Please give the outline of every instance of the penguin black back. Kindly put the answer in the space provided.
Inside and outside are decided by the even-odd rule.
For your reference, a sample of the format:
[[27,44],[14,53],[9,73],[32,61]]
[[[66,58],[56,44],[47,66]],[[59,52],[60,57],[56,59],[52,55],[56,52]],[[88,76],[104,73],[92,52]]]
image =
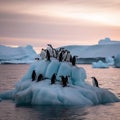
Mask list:
[[73,59],[71,54],[70,57],[70,61],[72,64],[72,59]]
[[46,57],[49,62],[50,60],[50,54],[48,50],[46,50]]
[[32,81],[35,81],[36,77],[36,73],[35,70],[33,70],[32,75]]
[[54,73],[51,78],[51,84],[55,84],[56,80],[56,73]]
[[68,83],[68,77],[70,76],[67,76],[64,78],[66,83]]
[[59,56],[59,62],[63,62],[62,61],[63,56],[62,51]]
[[66,87],[67,86],[68,78],[69,77],[60,76],[61,78],[61,82],[63,87]]
[[95,77],[91,77],[92,79],[93,86],[98,87],[99,87],[99,85],[97,79]]
[[43,75],[41,74],[40,73],[37,79],[37,82],[41,81],[42,79],[43,81]]
[[76,64],[76,56],[73,56],[72,61],[72,65],[75,66]]

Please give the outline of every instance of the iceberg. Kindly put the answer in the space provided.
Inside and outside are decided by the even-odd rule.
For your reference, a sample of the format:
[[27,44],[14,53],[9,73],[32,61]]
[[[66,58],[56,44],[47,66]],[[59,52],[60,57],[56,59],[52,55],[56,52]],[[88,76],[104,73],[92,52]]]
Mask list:
[[93,68],[108,68],[109,67],[108,63],[105,63],[100,60],[97,62],[93,62],[92,65]]
[[18,64],[19,63],[33,63],[35,58],[37,55],[35,51],[34,51],[32,46],[30,45],[25,46],[27,47],[17,47],[15,48],[6,46],[0,45],[0,63],[2,64],[9,63],[13,64],[14,63]]
[[106,57],[105,60],[106,62],[109,66],[113,66],[114,64],[114,58],[112,57]]
[[[70,52],[72,56],[78,56],[77,59],[77,63],[80,64],[92,64],[92,62],[97,62],[98,60],[102,60],[104,62],[107,60],[105,59],[111,56],[116,56],[120,51],[119,52],[120,45],[120,41],[111,40],[110,38],[106,37],[105,39],[99,40],[98,44],[94,45],[75,45],[61,46],[61,48],[65,48],[64,49],[69,51]],[[0,46],[0,61],[1,65],[3,63],[33,63],[35,58],[38,59],[44,59],[46,57],[46,53],[45,53],[44,49],[42,50],[40,54],[36,54],[36,53],[33,49],[33,47],[29,45],[25,47],[21,47],[13,48],[1,45]],[[60,48],[54,49],[53,48],[54,53],[51,53],[51,49],[49,45],[47,48],[47,49],[50,53],[51,57],[56,56],[56,51]]]
[[120,68],[120,54],[117,54],[115,57],[114,62],[114,66],[118,68]]
[[[114,94],[106,89],[95,87],[87,83],[85,80],[87,77],[85,69],[81,67],[74,66],[69,62],[60,62],[56,59],[51,59],[50,61],[44,60],[37,61],[31,64],[31,65],[27,72],[21,79],[21,80],[16,83],[15,89],[0,93],[0,99],[4,100],[5,99],[11,99],[15,101],[16,105],[78,105],[84,107],[84,106],[88,106],[102,104],[116,102],[120,102],[120,99]],[[33,71],[34,69],[36,73],[36,78],[40,74],[44,75],[44,79],[38,82],[36,80],[32,82],[32,78],[31,75]],[[61,75],[65,76],[69,76],[68,82],[66,87],[63,87],[61,81],[60,77]],[[57,73],[55,84],[51,84],[51,77],[53,73]]]
[[69,50],[72,55],[73,57],[73,55],[77,55],[78,56],[77,61],[78,64],[92,64],[92,62],[97,62],[99,60],[103,60],[101,61],[105,62],[106,58],[112,56],[117,56],[115,55],[119,54],[120,50],[119,51],[120,45],[120,41],[111,40],[111,39],[107,37],[108,38],[103,39],[98,42],[98,44],[94,45],[74,45],[64,46],[62,47],[68,50]]
[[114,44],[120,44],[120,42],[118,41],[112,40],[108,37],[105,38],[100,40],[99,40],[98,44],[100,45],[104,45],[103,44],[105,45]]

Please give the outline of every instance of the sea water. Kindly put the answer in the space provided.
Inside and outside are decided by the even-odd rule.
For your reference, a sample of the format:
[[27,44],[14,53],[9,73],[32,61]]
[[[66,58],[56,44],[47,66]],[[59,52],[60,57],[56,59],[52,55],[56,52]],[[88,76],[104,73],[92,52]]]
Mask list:
[[[15,105],[14,101],[10,100],[6,100],[1,102],[0,103],[0,120],[102,120],[120,120],[120,102],[103,105],[99,105],[90,107],[84,107],[82,108],[78,106],[25,106],[19,107]],[[102,88],[108,89],[109,90],[116,94],[116,95],[120,97],[120,68],[115,68],[111,67],[107,69],[96,69],[91,67],[93,66],[89,65],[79,65],[80,67],[84,67],[87,73],[87,82],[92,83],[91,81],[91,77],[94,76],[98,79],[99,85]],[[0,92],[6,91],[9,90],[14,89],[16,82],[20,80],[22,77],[27,71],[30,65],[28,64],[15,64],[17,65],[11,64],[7,64],[5,65],[0,65]]]

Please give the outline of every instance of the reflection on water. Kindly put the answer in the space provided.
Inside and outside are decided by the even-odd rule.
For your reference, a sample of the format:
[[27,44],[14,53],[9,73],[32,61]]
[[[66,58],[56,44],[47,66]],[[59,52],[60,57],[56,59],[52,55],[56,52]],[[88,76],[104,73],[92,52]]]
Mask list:
[[15,64],[17,65],[10,64],[6,64],[4,65],[0,65],[0,92],[7,90],[9,90],[15,88],[15,86],[16,82],[20,80],[22,77],[27,71],[30,65],[26,64]]
[[10,101],[4,101],[0,103],[0,120],[102,120],[120,120],[120,104],[118,103],[110,104],[106,105],[102,105],[90,107],[81,108],[78,106],[70,106],[72,107],[64,106],[31,106],[17,107]]
[[88,120],[120,120],[120,103],[111,103],[113,104],[102,105],[91,107],[87,109],[87,110],[89,114],[84,117]]
[[[82,107],[76,106],[32,106],[16,107],[14,102],[12,101],[4,101],[0,102],[0,120],[102,120],[120,120],[120,103],[115,103],[103,105],[88,107],[80,108]],[[115,68],[103,69],[92,69],[90,65],[78,65],[84,67],[87,73],[87,80],[90,84],[91,82],[91,76],[95,76],[98,80],[100,85],[100,87],[108,89],[113,92],[117,95],[120,96],[120,69]],[[23,64],[19,65],[0,65],[0,92],[14,88],[16,82],[21,79],[21,78],[25,73],[29,67],[29,65],[25,64],[26,65]]]

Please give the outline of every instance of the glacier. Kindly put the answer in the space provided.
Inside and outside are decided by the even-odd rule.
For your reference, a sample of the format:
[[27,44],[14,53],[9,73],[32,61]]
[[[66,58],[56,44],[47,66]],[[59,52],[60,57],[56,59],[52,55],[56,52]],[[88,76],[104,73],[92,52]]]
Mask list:
[[[17,82],[15,88],[11,90],[0,93],[0,100],[9,99],[11,99],[15,101],[16,105],[78,105],[83,107],[86,106],[96,105],[109,103],[116,102],[120,102],[120,100],[116,95],[109,91],[103,88],[94,87],[85,81],[87,77],[85,69],[81,67],[75,66],[68,62],[60,62],[56,59],[51,59],[51,61],[44,60],[40,60],[33,63],[32,63],[30,67],[26,73],[21,79],[21,80]],[[44,80],[40,81],[41,82],[33,81],[31,75],[33,71],[34,69],[36,73],[37,78],[40,73],[44,76]],[[60,76],[62,75],[68,75],[70,76],[66,87],[61,86],[61,81]],[[51,77],[53,73],[57,73],[57,79],[56,83],[51,85]]]
[[25,46],[27,47],[11,47],[0,45],[0,63],[2,64],[9,63],[13,64],[11,63],[17,63],[15,64],[22,63],[33,63],[35,59],[35,58],[37,55],[35,51],[34,51],[32,46],[30,45]]

